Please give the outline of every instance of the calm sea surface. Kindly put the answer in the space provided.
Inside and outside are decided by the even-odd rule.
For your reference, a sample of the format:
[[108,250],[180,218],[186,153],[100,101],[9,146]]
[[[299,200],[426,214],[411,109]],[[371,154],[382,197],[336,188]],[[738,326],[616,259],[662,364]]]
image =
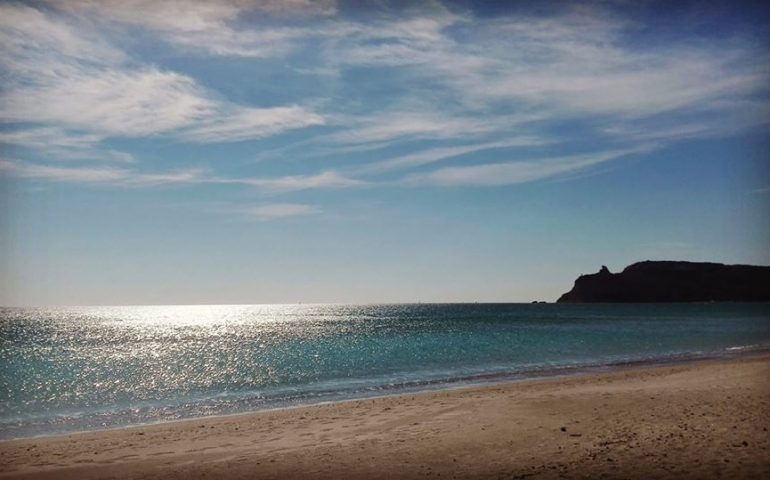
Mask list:
[[416,305],[296,305],[99,307],[26,309],[0,308],[0,439],[94,429],[437,388],[445,388],[473,383],[605,369],[627,362],[673,360],[695,356],[717,356],[770,345],[770,304],[534,305],[514,304],[424,304]]

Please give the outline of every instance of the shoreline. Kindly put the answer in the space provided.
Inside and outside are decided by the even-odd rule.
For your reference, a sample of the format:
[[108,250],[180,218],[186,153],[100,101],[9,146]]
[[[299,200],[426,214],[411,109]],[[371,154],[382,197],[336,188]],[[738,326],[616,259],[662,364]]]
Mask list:
[[513,372],[490,373],[450,379],[430,380],[383,387],[382,390],[393,390],[385,393],[378,392],[371,395],[363,395],[346,398],[304,402],[300,400],[294,404],[273,406],[202,416],[192,416],[175,419],[133,423],[90,429],[80,429],[8,438],[0,438],[0,449],[4,443],[25,440],[53,438],[122,430],[204,420],[211,420],[312,407],[403,396],[413,396],[441,392],[527,383],[532,382],[563,379],[619,372],[703,362],[725,360],[762,355],[770,355],[770,345],[758,344],[736,347],[729,347],[724,350],[704,353],[694,352],[640,360],[632,360],[582,365],[570,365]]
[[[639,366],[600,373],[554,377],[293,407],[61,435],[0,442],[0,478],[108,478],[114,476],[133,478],[202,478],[206,475],[227,478],[298,478],[304,476],[327,478],[387,477],[386,473],[413,478],[428,476],[428,472],[469,478],[502,473],[533,474],[546,478],[591,474],[639,478],[686,468],[685,478],[761,476],[770,471],[770,435],[767,431],[770,414],[770,351],[754,351],[728,358],[694,360],[673,365]],[[659,463],[675,470],[657,470]],[[595,462],[597,452],[607,457]]]

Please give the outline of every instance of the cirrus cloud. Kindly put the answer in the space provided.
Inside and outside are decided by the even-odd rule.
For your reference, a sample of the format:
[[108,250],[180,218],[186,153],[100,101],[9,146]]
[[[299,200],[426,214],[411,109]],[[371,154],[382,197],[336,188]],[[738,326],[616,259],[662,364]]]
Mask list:
[[8,79],[0,95],[0,122],[38,125],[73,130],[104,137],[142,137],[158,135],[169,135],[199,143],[236,141],[279,134],[285,131],[323,123],[323,117],[307,108],[297,105],[263,108],[235,104],[208,90],[190,76],[130,60],[129,56],[111,44],[98,29],[81,29],[76,20],[24,5],[0,4],[0,61]]

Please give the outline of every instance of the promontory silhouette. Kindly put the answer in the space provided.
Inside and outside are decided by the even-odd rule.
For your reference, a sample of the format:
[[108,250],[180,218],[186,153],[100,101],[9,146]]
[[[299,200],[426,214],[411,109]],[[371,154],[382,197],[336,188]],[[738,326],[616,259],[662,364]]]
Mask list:
[[730,265],[716,263],[673,261],[643,261],[628,266],[620,273],[613,274],[604,265],[598,273],[583,275],[576,280],[572,290],[564,294],[557,300],[561,303],[616,302],[620,303],[633,302],[765,302],[770,301],[770,266]]

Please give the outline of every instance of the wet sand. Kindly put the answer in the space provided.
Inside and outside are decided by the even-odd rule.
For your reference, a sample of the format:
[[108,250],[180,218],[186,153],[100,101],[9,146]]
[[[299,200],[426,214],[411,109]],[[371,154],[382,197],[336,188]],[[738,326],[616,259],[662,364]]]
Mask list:
[[611,373],[549,379],[366,400],[97,432],[0,442],[0,478],[61,479],[128,478],[134,479],[293,478],[651,478],[770,478],[770,354],[764,353],[734,359],[701,361],[671,366],[641,367]]

